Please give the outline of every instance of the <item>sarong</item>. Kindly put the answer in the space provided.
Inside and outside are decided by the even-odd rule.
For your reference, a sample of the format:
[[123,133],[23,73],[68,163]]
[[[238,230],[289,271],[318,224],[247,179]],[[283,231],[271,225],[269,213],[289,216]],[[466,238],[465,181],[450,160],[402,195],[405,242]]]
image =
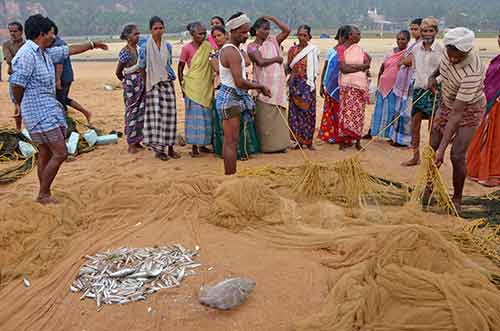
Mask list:
[[[237,147],[237,157],[240,161],[243,157],[247,158],[251,155],[259,153],[259,141],[258,141],[253,120],[251,116],[244,116],[241,113],[240,118],[240,132],[239,143]],[[223,116],[221,108],[218,111],[214,105],[213,112],[214,116],[213,117],[213,141],[214,153],[222,158],[223,150],[224,137],[223,122]]]
[[289,90],[289,96],[290,100],[289,107],[289,126],[296,137],[291,136],[292,139],[297,139],[301,145],[309,146],[313,144],[316,120],[316,91],[311,88],[307,83],[307,80],[296,77],[292,77],[290,81]]
[[339,127],[339,116],[340,106],[339,102],[326,93],[325,92],[324,109],[323,114],[318,135],[319,139],[325,142],[332,144],[340,143],[342,140],[338,133]]
[[212,143],[212,110],[205,108],[187,97],[185,97],[185,136],[187,144],[204,146]]
[[175,91],[172,82],[161,82],[153,86],[152,90],[146,93],[146,101],[144,125],[144,143],[151,148],[156,152],[165,153],[166,147],[175,145],[177,124],[176,103]]
[[391,138],[391,128],[394,124],[393,122],[396,116],[396,107],[398,98],[392,90],[388,95],[384,98],[381,92],[377,92],[375,109],[372,118],[371,127],[370,131],[372,136],[378,136],[384,138]]
[[469,147],[467,157],[467,163],[468,177],[482,185],[490,187],[496,186],[500,186],[500,144],[498,143],[500,140],[500,99],[491,106],[476,133]]
[[144,136],[143,134],[145,110],[145,83],[142,75],[138,72],[136,72],[124,75],[123,88],[124,92],[125,114],[125,133],[128,145],[139,143],[143,140]]
[[400,115],[398,120],[390,127],[389,132],[389,137],[393,142],[402,146],[410,146],[412,139],[412,119],[411,115],[412,103],[412,98],[411,96],[405,100],[400,97],[396,97],[396,116]]
[[339,135],[346,143],[350,144],[354,140],[359,140],[361,139],[364,123],[365,111],[365,107],[368,100],[368,91],[352,87],[345,87],[341,86],[340,91],[340,108],[339,131]]
[[[434,116],[438,111],[441,97],[441,93],[440,88],[434,105],[435,95],[430,91],[426,94],[427,90],[419,88],[415,88],[413,94],[413,98],[412,117],[417,113],[422,113],[422,119],[430,119],[432,115],[434,107]],[[426,93],[424,97],[424,93]]]

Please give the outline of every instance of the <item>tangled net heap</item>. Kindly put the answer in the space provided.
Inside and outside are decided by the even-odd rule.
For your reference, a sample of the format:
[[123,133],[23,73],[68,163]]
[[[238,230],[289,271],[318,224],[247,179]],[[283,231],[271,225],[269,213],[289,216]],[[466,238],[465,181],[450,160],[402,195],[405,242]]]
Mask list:
[[23,134],[15,130],[7,129],[0,129],[0,162],[15,161],[22,161],[15,165],[1,170],[0,171],[0,184],[6,184],[11,183],[21,178],[32,171],[36,163],[36,159],[34,155],[25,159],[18,149],[19,141],[30,142]]
[[281,167],[272,167],[268,166],[254,169],[245,169],[238,174],[242,177],[265,178],[278,185],[287,187],[296,193],[296,198],[304,197],[310,199],[324,198],[344,206],[352,210],[363,206],[367,206],[370,202],[374,204],[382,203],[397,204],[403,204],[409,200],[408,189],[405,185],[395,185],[390,181],[375,177],[365,171],[356,156],[337,162],[332,165],[321,165],[317,163],[307,162],[303,166]]
[[[499,277],[473,262],[464,252],[474,255],[480,253],[491,257],[494,262],[500,262],[491,252],[500,248],[498,232],[479,233],[481,227],[471,229],[455,217],[444,216],[434,222],[428,219],[428,215],[417,209],[407,207],[384,210],[377,208],[363,208],[355,218],[346,210],[325,200],[313,201],[297,201],[286,198],[257,178],[241,178],[221,183],[219,187],[207,218],[210,223],[236,231],[243,231],[282,247],[301,249],[322,249],[329,253],[322,263],[327,267],[338,272],[324,305],[317,314],[295,326],[295,330],[383,330],[390,331],[413,330],[494,330],[500,323],[500,292],[497,288]],[[470,233],[470,240],[460,240],[458,234]],[[491,246],[486,249],[485,242],[488,237]]]
[[423,154],[423,160],[417,174],[417,184],[414,189],[411,196],[411,203],[419,206],[427,204],[427,207],[430,207],[430,202],[435,201],[435,207],[445,211],[452,215],[458,216],[458,213],[450,197],[439,170],[435,164],[435,152],[432,147],[427,145],[424,149]]

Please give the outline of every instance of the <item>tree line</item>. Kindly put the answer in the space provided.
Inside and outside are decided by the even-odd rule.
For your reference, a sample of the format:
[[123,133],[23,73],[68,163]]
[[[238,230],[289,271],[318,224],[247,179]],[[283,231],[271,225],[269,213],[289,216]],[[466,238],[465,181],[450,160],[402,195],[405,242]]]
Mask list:
[[[45,10],[48,15],[56,21],[64,35],[88,35],[117,34],[124,23],[134,22],[139,24],[143,31],[147,31],[147,21],[151,15],[164,16],[169,32],[183,32],[187,23],[197,20],[208,22],[211,16],[218,15],[226,18],[235,12],[240,10],[250,13],[252,18],[270,14],[278,16],[294,27],[306,23],[317,29],[327,30],[334,29],[342,24],[351,23],[364,24],[369,21],[366,16],[368,8],[375,8],[389,20],[408,21],[412,18],[432,15],[445,20],[447,26],[466,26],[476,30],[490,31],[497,30],[500,26],[500,1],[484,0],[427,0],[409,1],[387,0],[317,0],[309,1],[283,0],[279,1],[259,0],[219,0],[213,1],[197,0],[96,0],[76,1],[70,0],[31,0],[26,1],[16,1],[21,9],[19,20],[25,18],[29,13],[30,4],[39,3]],[[5,24],[6,17],[0,18]]]

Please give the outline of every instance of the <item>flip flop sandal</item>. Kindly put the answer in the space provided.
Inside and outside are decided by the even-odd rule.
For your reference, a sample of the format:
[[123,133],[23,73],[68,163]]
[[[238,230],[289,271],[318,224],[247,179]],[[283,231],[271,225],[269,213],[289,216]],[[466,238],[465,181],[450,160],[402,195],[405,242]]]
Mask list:
[[155,157],[163,161],[167,161],[169,160],[169,156],[167,154],[163,153],[156,153]]
[[173,159],[179,159],[181,158],[181,154],[176,152],[174,152],[168,155]]
[[197,158],[201,157],[201,154],[197,153],[189,152],[189,155],[193,158]]

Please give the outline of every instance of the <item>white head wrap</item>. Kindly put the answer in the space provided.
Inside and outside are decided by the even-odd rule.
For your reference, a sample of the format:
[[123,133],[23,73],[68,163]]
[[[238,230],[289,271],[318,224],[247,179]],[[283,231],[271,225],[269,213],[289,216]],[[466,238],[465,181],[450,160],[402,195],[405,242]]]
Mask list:
[[251,22],[250,18],[245,14],[242,14],[242,15],[233,19],[229,20],[226,24],[226,28],[230,31],[236,30],[237,29],[245,24],[250,24]]
[[471,51],[474,45],[475,36],[474,32],[466,28],[462,27],[458,27],[450,30],[447,32],[444,38],[444,42],[445,46],[454,46],[459,50],[463,52],[467,52]]

